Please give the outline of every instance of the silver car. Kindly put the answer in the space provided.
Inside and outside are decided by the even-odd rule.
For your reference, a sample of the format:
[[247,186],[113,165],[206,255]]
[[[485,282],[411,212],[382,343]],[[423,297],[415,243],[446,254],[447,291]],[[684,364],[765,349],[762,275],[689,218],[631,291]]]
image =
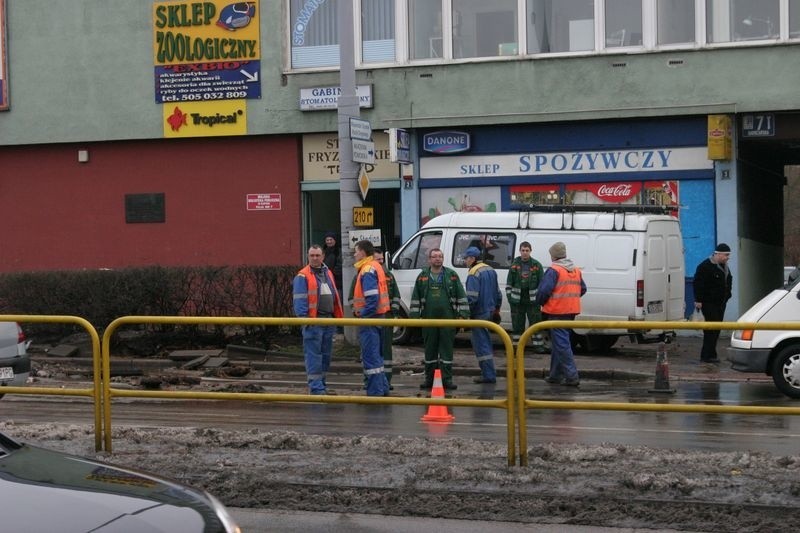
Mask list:
[[18,386],[25,385],[30,374],[31,366],[30,360],[27,350],[27,343],[21,327],[16,322],[0,322],[0,386]]
[[149,473],[116,466],[20,443],[0,432],[0,521],[2,531],[29,532],[162,533],[242,533],[224,505],[208,493]]

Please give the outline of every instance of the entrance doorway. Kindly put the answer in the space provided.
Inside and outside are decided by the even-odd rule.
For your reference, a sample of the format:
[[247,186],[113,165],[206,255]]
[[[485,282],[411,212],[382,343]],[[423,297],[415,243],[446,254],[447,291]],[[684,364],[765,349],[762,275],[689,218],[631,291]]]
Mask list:
[[[741,257],[738,262],[740,280],[747,281],[739,284],[741,311],[745,310],[769,292],[783,285],[783,267],[800,260],[800,170],[800,113],[757,113],[738,116],[737,122],[739,141],[737,154],[739,227]],[[775,124],[754,136],[747,128],[755,124],[771,124]]]
[[[304,234],[307,241],[304,248],[313,243],[324,244],[324,234],[331,231],[339,235],[341,229],[340,212],[339,189],[307,191],[303,193],[305,229]],[[390,251],[396,250],[400,244],[400,204],[398,188],[376,188],[369,191],[363,206],[373,207],[374,213],[374,229],[381,229],[382,246]]]

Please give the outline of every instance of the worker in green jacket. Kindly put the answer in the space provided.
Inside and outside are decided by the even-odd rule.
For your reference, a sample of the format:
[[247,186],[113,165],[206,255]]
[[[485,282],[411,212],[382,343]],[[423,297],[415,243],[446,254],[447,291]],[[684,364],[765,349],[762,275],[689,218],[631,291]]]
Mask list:
[[[459,318],[468,319],[470,315],[465,289],[457,273],[453,270],[443,266],[444,255],[441,249],[436,248],[429,251],[429,267],[423,269],[417,277],[411,297],[410,318],[454,319]],[[433,385],[434,373],[437,368],[441,370],[443,386],[445,390],[453,390],[458,387],[453,381],[453,348],[457,328],[423,327],[422,331],[425,351],[425,378],[419,389],[430,389]]]
[[[507,277],[506,294],[511,310],[513,340],[517,341],[526,328],[526,320],[529,326],[542,320],[541,308],[536,302],[537,289],[544,273],[544,269],[540,262],[531,257],[532,247],[529,242],[525,241],[520,244],[519,250],[520,255],[513,260]],[[541,334],[537,333],[532,339],[532,343],[535,353],[545,353],[544,343]]]

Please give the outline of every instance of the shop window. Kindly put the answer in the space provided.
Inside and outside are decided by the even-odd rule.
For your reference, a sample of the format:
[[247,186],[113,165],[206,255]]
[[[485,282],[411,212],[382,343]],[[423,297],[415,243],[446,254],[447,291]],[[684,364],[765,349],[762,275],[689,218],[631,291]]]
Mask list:
[[606,15],[605,20],[606,48],[637,46],[642,46],[642,0],[606,0]]
[[731,42],[756,40],[775,39],[779,37],[779,6],[780,0],[761,0],[757,2],[752,0],[706,0],[707,18],[707,40],[711,43]]
[[442,16],[443,10],[441,1],[421,0],[408,0],[409,40],[409,58],[415,59],[443,58],[443,39]]
[[695,0],[657,0],[657,41],[659,45],[665,45],[687,43],[694,43],[696,39],[695,34]]
[[482,252],[481,259],[487,264],[495,268],[509,268],[513,260],[516,247],[516,236],[512,233],[482,233],[464,232],[456,234],[451,261],[454,267],[466,268],[464,254],[467,248],[474,246]]
[[561,203],[561,187],[558,185],[521,185],[510,187],[510,202],[512,209],[519,209],[523,210],[537,205],[549,205]]
[[339,49],[337,15],[337,5],[339,0],[290,0],[291,40],[291,68],[306,68],[339,66]]
[[489,2],[482,0],[452,0],[452,41],[454,58],[485,57],[496,56],[514,51],[513,45],[517,44],[517,0],[496,0]]
[[800,0],[789,0],[789,38],[800,38]]
[[547,53],[594,50],[594,0],[527,0],[526,20],[528,37],[527,42],[528,53]]
[[361,5],[362,59],[363,63],[388,62],[394,62],[395,58],[395,0],[362,0]]

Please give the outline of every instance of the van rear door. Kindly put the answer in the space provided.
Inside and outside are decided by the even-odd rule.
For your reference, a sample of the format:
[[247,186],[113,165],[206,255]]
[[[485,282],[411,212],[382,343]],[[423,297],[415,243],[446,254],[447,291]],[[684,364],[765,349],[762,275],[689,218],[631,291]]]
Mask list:
[[666,221],[651,221],[648,225],[645,237],[642,271],[643,279],[643,300],[639,302],[642,306],[645,320],[653,321],[678,320],[683,319],[685,280],[682,242],[677,223]]

